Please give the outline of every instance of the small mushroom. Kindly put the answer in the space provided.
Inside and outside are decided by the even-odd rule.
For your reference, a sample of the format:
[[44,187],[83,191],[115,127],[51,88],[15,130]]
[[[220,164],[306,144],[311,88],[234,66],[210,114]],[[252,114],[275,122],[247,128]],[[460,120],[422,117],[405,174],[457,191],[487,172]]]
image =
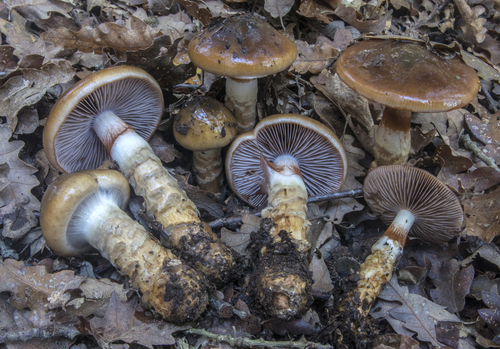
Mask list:
[[406,163],[411,145],[410,133],[411,119],[411,112],[436,113],[461,108],[473,100],[479,91],[480,83],[476,73],[458,57],[447,60],[442,59],[417,42],[384,40],[365,40],[346,49],[340,56],[336,64],[336,71],[340,79],[359,94],[374,102],[385,105],[382,119],[375,133],[375,166],[402,163]]
[[196,206],[179,186],[176,179],[164,168],[161,161],[154,153],[146,140],[155,131],[163,112],[163,102],[162,91],[153,77],[141,69],[128,66],[119,66],[101,70],[76,83],[61,96],[54,106],[45,125],[43,140],[48,159],[57,168],[63,172],[72,172],[77,170],[97,168],[109,154],[129,180],[137,195],[144,197],[147,212],[162,224],[169,238],[169,245],[182,259],[190,261],[214,283],[223,284],[231,274],[234,263],[231,251],[223,245],[209,227],[200,221]]
[[444,243],[456,236],[461,227],[463,219],[463,214],[461,206],[455,194],[444,184],[431,174],[421,169],[405,165],[391,165],[378,167],[370,172],[365,179],[363,189],[365,200],[373,212],[379,215],[381,220],[390,226],[371,248],[372,253],[365,259],[358,273],[360,278],[354,291],[344,304],[343,309],[355,308],[362,317],[367,317],[372,304],[381,291],[385,283],[391,279],[393,271],[401,255],[408,235],[418,238],[425,242],[436,243]]
[[229,184],[236,195],[252,206],[268,205],[262,211],[262,217],[272,219],[273,225],[270,232],[275,243],[280,243],[282,239],[280,232],[287,231],[297,247],[295,253],[284,253],[279,257],[265,253],[262,257],[261,268],[257,277],[257,297],[269,315],[282,318],[291,317],[301,312],[310,298],[310,278],[303,258],[310,246],[306,239],[306,234],[310,224],[307,218],[307,199],[309,195],[319,195],[338,191],[344,182],[347,170],[347,159],[345,151],[340,141],[332,131],[322,124],[304,116],[292,114],[283,114],[266,117],[258,123],[254,130],[241,135],[231,144],[226,157],[226,173]]
[[297,48],[292,41],[277,31],[264,20],[252,14],[239,14],[224,19],[218,18],[211,22],[206,30],[191,40],[188,49],[189,56],[194,65],[208,72],[226,77],[226,104],[233,113],[239,124],[239,133],[251,130],[255,123],[258,86],[257,79],[283,71],[295,61],[297,54]]
[[223,179],[223,170],[221,154],[221,148],[228,145],[233,140],[237,133],[237,124],[235,119],[230,110],[221,103],[210,97],[195,97],[186,103],[175,118],[173,132],[175,138],[179,144],[185,148],[193,151],[193,161],[196,178],[200,188],[211,192],[220,198]]
[[169,250],[163,248],[158,241],[151,239],[149,234],[141,225],[134,221],[122,210],[126,207],[130,193],[128,181],[120,172],[109,170],[98,169],[64,174],[50,184],[42,199],[40,221],[44,238],[54,253],[64,256],[77,256],[91,249],[95,248],[117,268],[121,274],[129,276],[133,287],[141,290],[143,303],[151,305],[166,320],[174,322],[185,322],[197,319],[205,309],[208,303],[207,286],[203,278],[198,272],[184,264]]

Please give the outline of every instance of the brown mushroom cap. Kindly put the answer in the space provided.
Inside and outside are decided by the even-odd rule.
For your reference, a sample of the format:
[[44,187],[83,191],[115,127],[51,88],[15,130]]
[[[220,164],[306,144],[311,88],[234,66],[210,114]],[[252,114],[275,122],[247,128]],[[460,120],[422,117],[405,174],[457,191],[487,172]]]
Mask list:
[[178,143],[185,148],[194,151],[203,151],[221,148],[229,144],[237,134],[237,124],[236,120],[229,109],[221,103],[210,97],[196,97],[191,100],[181,109],[174,122],[173,134]]
[[118,171],[99,169],[94,170],[83,171],[67,174],[59,177],[49,185],[42,199],[40,221],[44,238],[51,249],[54,253],[63,256],[76,256],[91,249],[85,237],[78,234],[72,234],[71,224],[72,218],[78,214],[80,204],[88,200],[99,191],[111,192],[118,206],[123,209],[126,207],[130,194],[129,181]]
[[276,30],[265,21],[252,14],[244,14],[232,16],[228,18],[218,18],[210,23],[206,30],[191,40],[188,49],[189,56],[194,65],[202,69],[215,74],[232,78],[245,79],[253,79],[277,73],[286,69],[295,61],[297,54],[297,49],[294,43]]
[[347,170],[347,157],[343,146],[340,141],[332,131],[324,125],[310,118],[294,114],[280,114],[267,117],[258,123],[253,131],[242,134],[231,144],[226,157],[226,174],[231,188],[239,197],[252,206],[260,206],[266,203],[268,195],[261,190],[264,174],[261,167],[261,152],[265,159],[273,163],[280,155],[291,155],[297,160],[301,174],[307,189],[308,195],[319,195],[338,191],[345,181]]
[[104,146],[93,130],[93,119],[103,111],[111,111],[123,120],[145,139],[149,138],[156,129],[163,112],[163,95],[160,87],[153,77],[141,69],[129,66],[119,66],[101,70],[87,77],[74,85],[63,94],[54,106],[45,125],[43,139],[45,151],[51,164],[63,172],[71,172],[83,169],[91,169],[99,167],[109,156]]
[[468,104],[478,93],[480,86],[480,82],[475,71],[464,63],[458,58],[443,60],[420,44],[415,42],[383,40],[366,40],[350,47],[341,54],[336,64],[336,70],[341,80],[358,93],[370,100],[393,108],[415,112],[442,112],[456,109]]
[[400,210],[408,210],[415,216],[415,220],[408,234],[427,242],[443,243],[455,236],[461,227],[463,219],[463,214],[461,206],[457,197],[448,187],[431,174],[421,169],[405,165],[391,165],[378,167],[370,172],[365,179],[363,187],[364,197],[372,211],[376,213],[385,224],[390,225]]

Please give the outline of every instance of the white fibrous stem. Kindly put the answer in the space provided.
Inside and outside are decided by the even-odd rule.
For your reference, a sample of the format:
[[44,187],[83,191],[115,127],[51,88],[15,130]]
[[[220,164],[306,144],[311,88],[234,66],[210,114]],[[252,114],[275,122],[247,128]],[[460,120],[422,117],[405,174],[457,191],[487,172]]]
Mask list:
[[262,165],[267,178],[268,186],[268,206],[262,212],[262,218],[271,218],[273,222],[273,227],[270,234],[275,238],[282,229],[289,232],[299,246],[299,250],[308,250],[310,246],[306,239],[306,234],[311,223],[307,219],[307,202],[308,196],[304,181],[301,176],[299,167],[297,162],[292,156],[284,155],[277,158],[273,164],[265,162]]
[[371,249],[372,253],[368,256],[362,264],[358,274],[360,278],[354,291],[354,295],[348,298],[348,302],[354,302],[348,306],[355,306],[363,317],[367,316],[370,310],[371,306],[382,290],[383,286],[390,280],[395,267],[402,253],[405,242],[409,231],[414,222],[415,218],[413,214],[407,210],[401,210],[391,224],[382,237],[378,239]]
[[[84,203],[84,207],[80,209],[73,225],[77,234],[85,235],[87,242],[95,248],[117,268],[122,275],[130,276],[133,287],[139,289],[143,295],[142,300],[153,307],[165,318],[175,322],[181,322],[197,318],[207,303],[204,282],[198,273],[185,265],[169,250],[164,248],[156,241],[151,239],[149,234],[141,225],[134,221],[111,200],[105,194],[99,193]],[[181,289],[186,296],[168,299],[172,289]],[[189,288],[189,292],[184,291]]]
[[180,187],[177,181],[163,166],[160,159],[153,152],[149,144],[124,122],[112,113],[105,113],[99,122],[94,127],[101,140],[105,140],[110,147],[106,146],[112,159],[118,163],[121,171],[128,179],[136,194],[143,197],[148,214],[155,217],[167,232],[169,239],[169,247],[173,248],[179,257],[189,261],[215,284],[222,284],[229,276],[229,272],[233,267],[233,260],[231,251],[225,246],[211,230],[209,226],[201,223],[196,206]]
[[196,206],[180,187],[177,181],[163,166],[160,159],[155,155],[147,142],[131,129],[118,136],[114,142],[110,152],[112,159],[116,161],[120,167],[121,172],[127,177],[136,194],[143,197],[148,214],[154,216],[157,221],[162,224],[169,237],[168,244],[180,257],[193,263],[195,267],[208,277],[210,281],[218,285],[223,283],[229,276],[229,271],[235,266],[231,251],[221,242],[208,225],[201,223]]
[[233,79],[228,77],[226,80],[226,91],[225,104],[232,112],[238,123],[238,134],[240,134],[252,130],[255,124],[256,116],[256,110],[258,87],[257,79],[244,80],[240,79]]
[[223,180],[222,169],[222,161],[220,149],[211,149],[213,150],[199,151],[193,151],[193,163],[196,175],[197,182],[201,190],[202,189],[211,192],[220,197]]
[[410,133],[411,121],[411,112],[398,110],[386,106],[382,119],[375,132],[374,138],[375,142],[374,150],[375,156],[375,161],[377,166],[396,164],[403,164],[407,161],[411,146],[411,137]]

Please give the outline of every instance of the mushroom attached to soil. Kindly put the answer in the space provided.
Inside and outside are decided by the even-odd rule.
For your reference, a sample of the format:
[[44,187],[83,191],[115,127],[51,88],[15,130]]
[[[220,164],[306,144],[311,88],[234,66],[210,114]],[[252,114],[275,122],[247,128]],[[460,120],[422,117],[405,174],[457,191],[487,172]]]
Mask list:
[[457,197],[448,187],[427,171],[406,165],[390,165],[378,167],[370,172],[365,179],[363,187],[364,197],[367,203],[373,212],[379,215],[381,220],[390,226],[371,248],[372,252],[363,263],[358,274],[360,278],[352,295],[345,300],[344,309],[355,308],[364,318],[369,312],[372,304],[381,291],[384,284],[390,280],[394,269],[402,253],[408,235],[429,243],[445,243],[457,235],[461,227],[463,219],[463,214],[461,206]]
[[192,39],[188,48],[188,54],[194,65],[208,72],[226,77],[226,104],[233,113],[239,124],[239,133],[251,130],[255,123],[258,86],[257,79],[283,71],[295,61],[297,54],[297,49],[295,43],[278,32],[264,20],[252,14],[235,15],[224,19],[217,19],[211,22],[204,32]]
[[356,92],[370,100],[385,106],[382,119],[375,133],[375,166],[402,163],[406,162],[411,147],[410,130],[412,112],[431,113],[444,112],[463,107],[473,100],[479,91],[480,83],[476,73],[459,58],[444,60],[434,54],[421,44],[413,41],[367,40],[349,47],[341,54],[336,64],[336,71],[340,79]]
[[54,253],[64,256],[76,256],[95,248],[117,268],[121,274],[129,276],[133,287],[141,290],[143,303],[151,305],[166,321],[181,322],[196,320],[205,309],[208,302],[207,287],[204,277],[195,270],[185,265],[169,250],[162,247],[158,241],[151,239],[149,233],[122,210],[126,207],[130,192],[128,181],[120,172],[109,170],[97,169],[64,174],[50,184],[42,199],[40,220],[44,238]]
[[128,66],[120,66],[104,69],[95,73],[75,84],[62,95],[52,109],[45,127],[43,136],[45,152],[52,165],[63,172],[97,168],[109,154],[129,180],[137,195],[144,197],[147,210],[165,229],[169,237],[170,246],[181,258],[192,261],[196,267],[217,284],[223,283],[226,277],[230,275],[234,263],[231,251],[223,245],[211,229],[200,221],[196,207],[154,153],[146,140],[156,129],[163,112],[163,102],[162,91],[153,77],[141,69]]
[[[306,239],[306,234],[310,224],[307,218],[307,199],[309,195],[318,195],[338,191],[345,181],[347,169],[347,159],[345,151],[337,136],[324,125],[307,117],[293,114],[283,114],[266,117],[258,123],[254,130],[241,135],[231,144],[226,157],[226,175],[231,188],[242,200],[253,206],[268,205],[262,211],[262,217],[271,219],[273,223],[270,233],[275,243],[281,243],[281,231],[286,231],[296,246],[294,253],[279,255],[265,254],[260,262],[261,268],[257,277],[258,298],[270,316],[285,318],[293,316],[303,309],[310,297],[310,278],[303,258],[310,246]],[[298,260],[302,260],[302,264],[296,265]],[[298,272],[302,268],[305,272]]]
[[211,192],[217,196],[221,196],[221,191],[223,179],[223,170],[221,154],[221,149],[229,144],[233,140],[237,133],[237,125],[236,120],[229,109],[215,99],[206,97],[196,97],[187,102],[175,118],[173,132],[175,138],[179,144],[185,148],[193,151],[193,163],[197,181],[200,188]]

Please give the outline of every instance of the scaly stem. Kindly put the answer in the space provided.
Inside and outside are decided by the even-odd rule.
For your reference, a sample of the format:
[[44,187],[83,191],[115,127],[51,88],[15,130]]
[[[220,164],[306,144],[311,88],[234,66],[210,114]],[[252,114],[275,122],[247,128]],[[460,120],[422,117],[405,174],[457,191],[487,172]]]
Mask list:
[[391,279],[393,271],[402,253],[405,242],[409,231],[415,219],[414,215],[408,210],[401,210],[397,215],[382,237],[372,246],[372,252],[365,260],[362,264],[358,274],[360,278],[354,291],[347,299],[348,304],[344,304],[344,308],[355,306],[363,318],[367,316],[373,303],[380,293],[384,285]]
[[168,321],[181,322],[194,320],[203,312],[208,302],[204,280],[196,271],[185,265],[169,250],[165,249],[156,241],[151,239],[149,235],[140,224],[134,221],[114,203],[103,198],[98,195],[88,207],[81,217],[88,217],[80,224],[85,224],[87,242],[95,248],[117,268],[121,274],[129,276],[133,287],[139,289],[143,295],[142,300],[151,306]]
[[211,149],[213,150],[199,151],[193,151],[193,163],[196,175],[197,182],[200,188],[215,194],[216,196],[221,197],[221,189],[223,183],[221,149]]

